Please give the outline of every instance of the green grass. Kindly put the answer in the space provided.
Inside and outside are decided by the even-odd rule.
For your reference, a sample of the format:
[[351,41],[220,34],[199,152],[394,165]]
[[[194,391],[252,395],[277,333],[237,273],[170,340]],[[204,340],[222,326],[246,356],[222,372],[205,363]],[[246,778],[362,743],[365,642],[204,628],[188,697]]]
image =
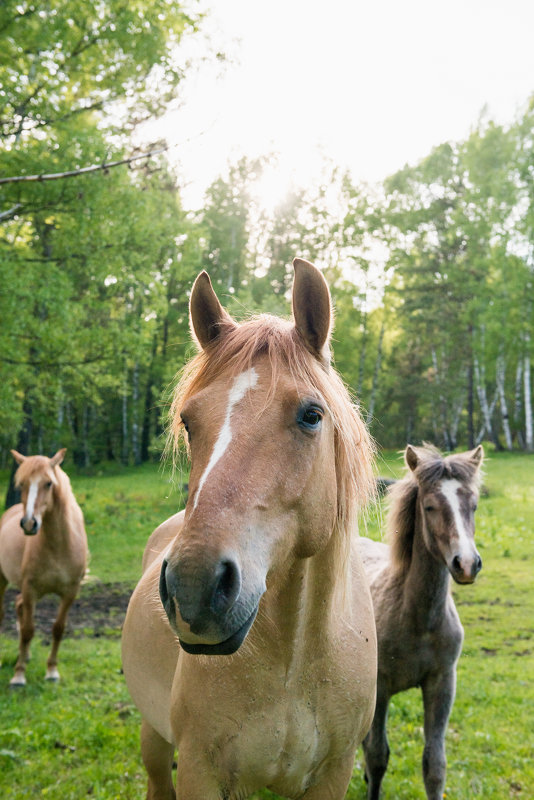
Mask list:
[[90,554],[90,575],[92,581],[115,582],[131,582],[133,586],[141,574],[141,555],[149,534],[163,521],[183,507],[182,477],[178,474],[174,478],[169,471],[150,464],[145,464],[140,467],[118,468],[113,471],[98,471],[92,475],[72,475],[71,482],[76,496],[84,512]]
[[[459,663],[457,695],[447,734],[447,798],[497,800],[534,797],[534,564],[534,456],[492,454],[485,465],[487,495],[482,498],[477,515],[477,542],[485,565],[475,585],[453,589],[465,632],[464,650]],[[120,670],[120,649],[117,632],[112,632],[99,638],[67,637],[60,652],[61,683],[56,686],[43,682],[47,649],[37,636],[25,689],[14,692],[7,689],[16,655],[16,640],[0,635],[0,710],[0,796],[6,800],[25,800],[29,797],[50,797],[66,800],[88,797],[104,800],[143,798],[146,781],[139,753],[139,716],[128,696]],[[138,469],[119,469],[92,475],[71,475],[73,486],[85,513],[91,552],[91,572],[93,583],[122,581],[134,585],[139,575],[142,548],[154,526],[181,507],[181,495],[158,468],[145,466]],[[392,699],[388,728],[391,751],[390,765],[384,783],[384,800],[416,800],[424,797],[420,765],[422,750],[422,705],[419,691],[411,690]],[[360,749],[346,800],[365,800]],[[399,476],[403,460],[393,452],[379,458],[379,474]],[[379,511],[369,516],[367,535],[379,536]],[[256,797],[275,798],[266,791]]]

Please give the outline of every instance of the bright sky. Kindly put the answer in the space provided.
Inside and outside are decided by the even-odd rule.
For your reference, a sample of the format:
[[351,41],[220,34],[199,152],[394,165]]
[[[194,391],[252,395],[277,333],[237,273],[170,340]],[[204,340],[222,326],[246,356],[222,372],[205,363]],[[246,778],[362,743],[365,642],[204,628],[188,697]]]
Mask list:
[[282,171],[263,187],[267,205],[284,192],[291,180],[302,186],[317,181],[323,156],[351,171],[355,180],[380,180],[408,163],[415,162],[441,141],[466,138],[486,105],[490,116],[501,122],[510,121],[534,90],[534,1],[526,0],[321,0],[211,0],[212,15],[204,27],[218,47],[235,59],[222,72],[219,64],[207,63],[186,81],[183,106],[158,124],[156,133],[179,145],[172,152],[172,160],[178,159],[185,184],[183,195],[186,207],[201,207],[204,189],[243,153],[251,157],[274,151],[280,152]]

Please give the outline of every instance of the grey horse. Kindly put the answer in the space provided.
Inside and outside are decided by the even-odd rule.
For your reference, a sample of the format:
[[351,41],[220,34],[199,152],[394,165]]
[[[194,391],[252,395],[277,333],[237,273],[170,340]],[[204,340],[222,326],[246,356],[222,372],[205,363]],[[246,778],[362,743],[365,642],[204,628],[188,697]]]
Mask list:
[[456,666],[462,647],[463,630],[450,590],[450,575],[458,584],[471,584],[483,565],[474,543],[474,516],[478,500],[483,450],[481,446],[471,451],[444,457],[432,446],[414,447],[408,445],[405,452],[407,475],[390,488],[387,527],[389,545],[361,537],[358,544],[370,582],[377,627],[378,647],[378,677],[376,710],[371,728],[363,743],[365,759],[365,776],[368,783],[368,800],[378,800],[389,757],[386,723],[390,698],[397,693],[420,685],[423,694],[425,742],[422,767],[426,793],[429,800],[441,800],[445,783],[446,763],[444,737],[455,694]]

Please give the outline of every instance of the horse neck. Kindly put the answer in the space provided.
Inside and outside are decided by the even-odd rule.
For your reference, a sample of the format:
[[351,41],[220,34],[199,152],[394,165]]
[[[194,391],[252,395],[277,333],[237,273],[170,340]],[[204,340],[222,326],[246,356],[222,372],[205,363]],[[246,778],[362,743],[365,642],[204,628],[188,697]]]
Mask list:
[[289,672],[292,666],[301,663],[317,652],[317,642],[328,640],[332,630],[332,615],[339,599],[334,587],[339,579],[340,570],[335,545],[331,540],[321,552],[309,558],[295,559],[285,572],[273,586],[269,587],[263,599],[261,612],[256,623],[258,632],[263,641],[278,641],[277,651],[285,661]]
[[408,607],[410,615],[416,620],[419,628],[432,629],[440,622],[449,593],[450,579],[449,571],[442,561],[437,560],[427,548],[425,540],[423,527],[425,523],[418,498],[417,502],[411,562],[405,578],[404,589],[404,605]]
[[66,483],[62,475],[60,475],[58,484],[54,489],[54,501],[51,508],[43,515],[42,525],[43,530],[46,534],[46,541],[49,546],[56,544],[63,546],[65,541],[69,538],[71,527],[69,515],[69,504],[71,496],[70,488]]

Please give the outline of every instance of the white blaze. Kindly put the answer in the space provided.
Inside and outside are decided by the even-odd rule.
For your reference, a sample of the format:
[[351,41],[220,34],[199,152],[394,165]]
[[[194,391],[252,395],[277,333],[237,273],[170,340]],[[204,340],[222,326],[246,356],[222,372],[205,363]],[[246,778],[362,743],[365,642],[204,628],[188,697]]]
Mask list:
[[217,439],[210,459],[200,479],[195,497],[193,509],[197,508],[200,493],[212,469],[224,454],[232,439],[231,422],[231,418],[234,407],[240,402],[247,392],[256,386],[258,379],[258,375],[255,369],[251,368],[237,376],[229,393],[228,401],[228,405],[225,418]]
[[35,502],[37,497],[39,484],[39,479],[33,479],[30,483],[26,505],[26,511],[25,516],[28,518],[32,518],[34,513]]
[[460,504],[460,499],[458,494],[461,484],[458,480],[452,479],[446,479],[441,482],[440,490],[448,502],[452,512],[459,540],[459,551],[461,556],[473,556],[473,543],[467,532],[464,519],[461,513]]

